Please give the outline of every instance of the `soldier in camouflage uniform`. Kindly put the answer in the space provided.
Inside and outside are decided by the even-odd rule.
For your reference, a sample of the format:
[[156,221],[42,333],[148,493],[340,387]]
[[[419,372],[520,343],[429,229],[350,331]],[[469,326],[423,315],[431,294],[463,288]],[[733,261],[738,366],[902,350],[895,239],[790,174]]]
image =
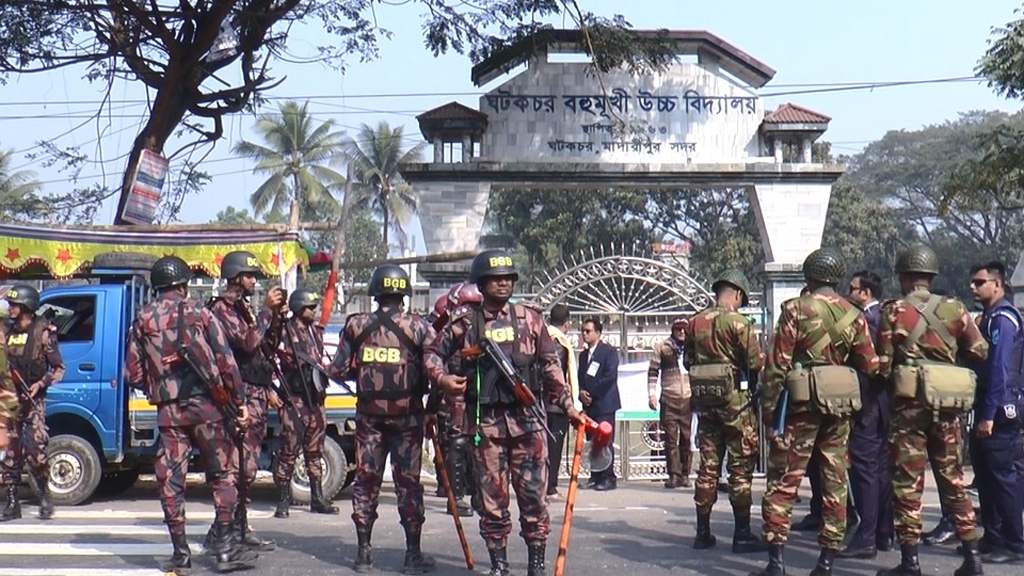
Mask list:
[[[823,248],[811,253],[802,264],[810,294],[785,302],[777,324],[765,368],[762,396],[762,416],[765,423],[774,423],[775,410],[785,386],[789,398],[784,416],[785,423],[780,435],[774,433],[774,425],[768,424],[771,435],[767,487],[762,506],[765,536],[769,546],[769,561],[766,568],[751,576],[779,576],[785,573],[784,549],[789,533],[793,503],[812,453],[817,452],[822,476],[823,520],[818,539],[821,552],[811,576],[829,576],[845,533],[848,490],[847,471],[847,444],[853,412],[860,408],[860,389],[856,369],[870,377],[878,372],[879,360],[875,353],[866,320],[857,308],[835,291],[835,286],[845,279],[845,268],[841,255],[833,249]],[[836,395],[841,391],[848,395],[836,401]],[[845,365],[852,368],[830,368]]]
[[420,479],[425,413],[423,399],[429,389],[422,365],[423,345],[436,335],[430,324],[422,316],[402,311],[404,298],[412,293],[411,283],[407,273],[397,265],[383,265],[374,270],[367,291],[378,302],[378,309],[373,313],[349,316],[341,333],[338,352],[331,367],[332,377],[339,381],[349,376],[357,383],[356,450],[356,473],[353,492],[353,520],[357,529],[358,549],[355,570],[361,574],[372,570],[371,531],[376,518],[381,484],[386,458],[390,455],[400,518],[406,537],[406,553],[402,573],[419,574],[434,569],[435,561],[420,551],[421,536],[424,519],[423,488]]
[[[655,346],[648,368],[648,384],[649,408],[657,411],[660,400],[660,426],[665,439],[665,455],[668,478],[664,485],[668,489],[693,486],[690,477],[692,457],[691,444],[692,409],[691,392],[688,376],[682,372],[683,364],[683,352],[689,320],[683,316],[672,321],[670,337]],[[660,377],[660,398],[655,394]]]
[[581,416],[574,406],[559,363],[556,345],[550,336],[539,313],[529,307],[508,303],[518,276],[510,257],[500,250],[488,250],[477,255],[471,265],[471,281],[477,284],[484,297],[481,306],[462,306],[452,314],[451,321],[426,348],[425,360],[430,379],[451,396],[466,396],[468,431],[474,435],[476,473],[482,501],[480,530],[487,546],[491,564],[490,576],[507,576],[509,569],[507,558],[507,537],[511,533],[509,477],[520,508],[521,533],[528,546],[529,561],[528,576],[544,575],[546,541],[550,532],[546,497],[548,466],[548,447],[541,420],[518,403],[508,383],[491,359],[474,351],[464,366],[466,376],[449,373],[448,361],[462,351],[469,352],[485,336],[501,347],[514,363],[535,395],[561,407],[574,424]]
[[[222,257],[220,278],[228,282],[226,289],[208,303],[208,307],[223,326],[236,361],[248,389],[247,404],[249,420],[242,439],[244,462],[240,468],[238,482],[245,483],[245,493],[249,494],[258,469],[258,463],[267,429],[268,407],[280,408],[280,401],[270,388],[273,376],[272,356],[283,313],[284,293],[279,287],[271,288],[267,293],[262,310],[254,317],[248,300],[254,293],[258,275],[262,274],[258,259],[252,253],[245,251],[233,251]],[[236,528],[240,531],[242,543],[254,549],[268,551],[276,548],[274,541],[260,539],[251,528],[247,516],[248,499],[237,508]]]
[[6,349],[5,325],[7,305],[4,300],[0,309],[0,450],[7,450],[10,444],[10,428],[15,424],[18,412],[19,404],[15,386],[9,370]]
[[962,543],[963,563],[955,572],[955,576],[968,576],[982,574],[973,504],[965,491],[961,455],[961,428],[958,410],[933,410],[924,404],[919,393],[913,399],[897,392],[898,374],[906,366],[953,365],[959,360],[983,361],[988,355],[988,345],[963,304],[956,299],[934,295],[930,291],[931,282],[938,271],[938,257],[928,246],[912,245],[898,255],[895,270],[899,276],[903,299],[889,302],[883,308],[879,330],[879,353],[882,358],[881,375],[892,380],[892,416],[889,441],[897,536],[901,547],[901,564],[893,569],[878,571],[879,576],[919,576],[921,572],[918,555],[918,546],[921,536],[921,502],[926,464],[930,463],[935,474],[940,500]]
[[322,455],[326,432],[325,393],[314,385],[313,367],[306,365],[305,359],[319,363],[323,356],[323,345],[321,333],[315,325],[315,311],[321,299],[315,291],[303,288],[295,291],[289,298],[288,307],[294,316],[282,327],[280,339],[283,343],[280,353],[286,390],[295,410],[279,408],[282,442],[274,475],[275,483],[280,491],[275,517],[282,518],[288,517],[291,500],[291,482],[297,455],[302,451],[310,487],[310,512],[322,514],[336,514],[340,512],[322,492]]
[[684,364],[687,370],[700,370],[700,366],[723,364],[730,366],[733,381],[728,383],[727,397],[709,395],[701,388],[693,390],[695,380],[691,381],[691,400],[698,409],[698,443],[701,455],[701,463],[694,495],[697,514],[697,533],[693,545],[696,550],[715,546],[716,540],[710,529],[710,518],[713,506],[717,499],[717,482],[724,455],[728,452],[730,502],[733,508],[735,525],[732,549],[735,554],[764,551],[763,542],[751,533],[750,524],[752,499],[751,484],[758,448],[757,419],[750,401],[751,383],[755,383],[764,363],[764,354],[749,320],[736,310],[748,302],[749,284],[745,276],[737,270],[727,270],[711,285],[717,300],[716,305],[699,313],[690,320],[684,346]]
[[[125,360],[126,379],[131,386],[144,391],[151,403],[156,405],[160,441],[155,470],[162,507],[173,545],[173,556],[160,565],[165,572],[183,572],[191,568],[191,555],[186,535],[185,498],[186,476],[193,448],[198,449],[212,485],[215,511],[214,535],[211,544],[218,571],[224,572],[255,567],[257,552],[240,547],[238,534],[233,525],[238,493],[235,483],[237,468],[231,428],[244,425],[248,415],[245,404],[246,388],[229,346],[225,329],[214,315],[187,298],[187,285],[192,276],[188,264],[176,256],[166,256],[154,262],[150,273],[152,287],[157,293],[155,299],[140,309],[130,331]],[[181,347],[189,349],[208,379],[209,387],[177,350]],[[221,402],[235,405],[239,413],[238,422],[229,422]]]
[[40,304],[40,294],[34,287],[16,284],[6,293],[12,322],[4,337],[8,365],[12,377],[20,380],[21,384],[17,386],[20,408],[16,424],[11,429],[10,447],[2,463],[3,482],[7,492],[7,505],[0,515],[0,522],[21,518],[21,509],[18,491],[23,465],[27,463],[36,486],[39,502],[39,519],[52,519],[53,508],[49,495],[49,468],[46,455],[46,449],[49,439],[45,418],[46,390],[53,384],[60,381],[64,373],[64,365],[60,355],[55,334],[46,320],[36,317],[35,313]]

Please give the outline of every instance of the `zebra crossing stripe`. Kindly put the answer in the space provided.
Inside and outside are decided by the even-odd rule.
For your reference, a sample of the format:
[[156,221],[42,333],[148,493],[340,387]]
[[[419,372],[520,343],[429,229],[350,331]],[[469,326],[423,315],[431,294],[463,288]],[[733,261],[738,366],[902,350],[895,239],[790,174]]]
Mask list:
[[[154,519],[162,521],[164,517],[163,512],[159,510],[147,511],[101,510],[83,510],[61,507],[56,510],[55,521],[62,519],[87,520],[98,520],[96,521],[129,519],[150,520]],[[188,511],[186,517],[190,520],[212,521],[216,513],[212,510],[203,510],[201,511]],[[274,515],[272,511],[265,511],[249,510],[246,515],[251,519],[261,519],[270,518]]]
[[[13,543],[5,542],[0,544],[0,556],[55,556],[98,557],[115,556],[119,557],[132,556],[161,557],[169,556],[172,550],[169,541],[157,544],[141,543],[47,543],[25,542]],[[202,546],[193,542],[189,544],[194,554],[198,555],[203,553]],[[1,569],[4,576],[8,574],[7,569]]]
[[167,573],[157,569],[138,569],[134,568],[112,569],[51,568],[0,568],[0,572],[5,576],[167,576]]
[[[5,523],[0,525],[0,536],[10,535],[14,536],[25,535],[37,536],[48,535],[128,535],[140,537],[150,537],[169,538],[167,527],[161,524],[138,525],[124,524],[57,524],[49,523],[28,526]],[[205,534],[210,524],[187,524],[186,533],[200,535]]]

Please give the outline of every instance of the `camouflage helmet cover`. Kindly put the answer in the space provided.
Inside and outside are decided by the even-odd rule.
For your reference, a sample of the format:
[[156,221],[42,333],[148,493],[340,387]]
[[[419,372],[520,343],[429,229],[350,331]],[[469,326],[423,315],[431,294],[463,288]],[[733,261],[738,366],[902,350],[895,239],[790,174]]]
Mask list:
[[824,284],[835,285],[842,281],[846,275],[845,264],[841,255],[836,249],[829,247],[824,247],[811,252],[804,261],[803,270],[805,281],[816,281]]
[[909,246],[898,254],[895,266],[895,272],[899,274],[906,273],[915,273],[936,275],[939,271],[938,257],[934,251],[928,246],[921,243],[917,243]]
[[722,284],[727,284],[741,291],[743,304],[745,307],[749,302],[749,297],[750,291],[748,278],[742,272],[736,269],[727,269],[721,273],[712,285],[712,291],[717,293],[719,288]]

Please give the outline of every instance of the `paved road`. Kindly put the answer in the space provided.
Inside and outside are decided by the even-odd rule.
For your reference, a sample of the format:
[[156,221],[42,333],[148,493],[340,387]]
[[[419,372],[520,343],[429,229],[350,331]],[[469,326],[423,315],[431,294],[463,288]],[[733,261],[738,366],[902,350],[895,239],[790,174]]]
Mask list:
[[[763,564],[764,556],[730,554],[731,516],[726,497],[717,505],[712,527],[720,540],[718,548],[699,552],[689,548],[695,530],[691,490],[665,491],[659,483],[632,482],[611,493],[580,492],[566,574],[685,574],[744,575]],[[0,525],[0,576],[96,576],[158,576],[157,559],[170,555],[170,546],[152,481],[145,480],[117,499],[96,501],[79,507],[58,509],[56,519],[45,523],[33,518]],[[277,539],[279,550],[262,555],[258,569],[244,573],[253,576],[349,574],[357,546],[344,493],[339,498],[343,514],[333,517],[315,516],[296,506],[288,520],[272,518],[274,487],[263,479],[256,486],[251,520],[263,536]],[[438,559],[437,575],[467,575],[450,518],[443,513],[444,503],[428,489],[428,518],[423,540],[425,549]],[[376,564],[382,574],[399,572],[405,548],[392,493],[385,495],[374,537]],[[190,542],[197,552],[212,518],[209,489],[199,481],[190,484],[188,513]],[[813,534],[795,534],[787,553],[790,574],[807,574],[818,554]],[[924,574],[950,574],[960,562],[951,546],[921,549]],[[840,561],[836,575],[873,575],[876,569],[898,563],[898,552],[890,552],[873,561]],[[524,574],[526,554],[513,513],[514,529],[509,552],[513,574]],[[468,536],[479,570],[487,565],[486,550],[476,530],[475,519],[467,519]],[[563,504],[560,500],[553,505],[553,534],[548,552],[549,573],[553,568]],[[926,494],[926,526],[934,525],[938,512],[935,492]],[[985,566],[987,576],[1019,575],[1023,567]],[[212,563],[198,555],[194,557],[194,574],[212,573]],[[23,511],[33,515],[37,508],[30,502]],[[797,514],[803,515],[805,505],[798,504]]]

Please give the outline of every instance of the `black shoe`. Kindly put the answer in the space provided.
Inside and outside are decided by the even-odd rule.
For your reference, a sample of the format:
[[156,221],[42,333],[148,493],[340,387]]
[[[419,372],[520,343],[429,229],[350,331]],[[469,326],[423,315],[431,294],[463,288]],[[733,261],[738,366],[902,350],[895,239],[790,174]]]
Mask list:
[[888,552],[894,549],[896,546],[895,538],[892,537],[883,539],[876,540],[876,548],[878,552]]
[[[473,517],[473,511],[469,504],[462,497],[456,498],[456,511],[460,517]],[[451,511],[446,507],[445,512],[451,516]]]
[[232,523],[215,523],[212,543],[212,547],[215,557],[217,571],[223,573],[238,570],[244,570],[254,568],[258,557],[258,553],[241,546],[237,537],[237,533],[234,529]]
[[54,510],[49,492],[49,483],[47,477],[35,476],[37,495],[39,502],[39,510],[38,515],[39,519],[46,520],[52,519],[54,514]]
[[617,481],[614,479],[607,479],[601,481],[594,485],[593,490],[601,492],[606,491],[611,491],[617,489]]
[[734,511],[734,533],[732,545],[732,552],[738,554],[763,552],[767,550],[767,544],[751,533],[750,523],[751,518],[749,508],[742,510]]
[[877,571],[875,576],[922,576],[919,562],[918,549],[917,545],[901,545],[901,561],[899,565],[891,569]]
[[[991,539],[983,536],[980,540],[977,541],[979,554],[988,555],[1002,548],[1002,546]],[[956,549],[957,554],[963,554],[963,544],[959,544]]]
[[854,547],[848,546],[836,554],[836,557],[844,559],[876,559],[878,551],[874,546]]
[[1024,554],[1014,552],[1002,547],[985,554],[984,552],[982,558],[984,563],[989,564],[1014,564],[1024,562]]
[[724,482],[719,482],[717,486],[717,491],[720,493],[728,493],[729,491],[729,487],[728,483]]
[[822,548],[820,552],[815,568],[811,571],[810,576],[831,576],[834,563],[834,559],[836,554],[836,550],[826,549]]
[[664,484],[664,488],[667,489],[675,489],[681,487],[681,483],[678,482],[673,479],[668,479]]
[[185,534],[171,534],[173,550],[172,556],[160,563],[160,570],[165,573],[175,574],[177,576],[185,576],[190,573],[191,567],[191,551]]
[[785,546],[782,544],[769,544],[768,549],[769,558],[768,563],[765,568],[759,571],[749,573],[749,576],[785,576],[786,574],[784,559],[784,550]]
[[962,542],[963,563],[954,572],[954,576],[981,576],[983,573],[981,555],[979,551],[979,541]]
[[17,484],[7,485],[7,497],[5,509],[0,513],[0,522],[8,521],[22,518],[18,488]]
[[276,543],[272,540],[263,540],[257,536],[249,524],[247,518],[247,509],[243,506],[236,506],[234,527],[238,532],[239,542],[244,546],[252,550],[265,551],[272,551],[276,549]]
[[357,556],[354,565],[354,571],[357,573],[368,573],[372,571],[373,560],[372,555],[372,547],[370,542],[372,531],[372,526],[362,527],[357,528],[357,537],[358,547]]
[[278,490],[278,502],[274,513],[274,517],[279,518],[288,518],[290,513],[290,507],[292,499],[291,486],[291,481],[277,484]]
[[808,514],[790,528],[793,531],[819,531],[822,522],[821,518]]
[[532,544],[528,545],[528,569],[527,576],[545,576],[545,563],[546,545],[542,543],[540,544]]
[[491,565],[490,571],[486,573],[486,576],[509,576],[509,565],[507,559],[507,549],[504,547],[500,548],[488,549]]
[[940,545],[948,543],[952,541],[956,535],[955,529],[946,517],[942,517],[936,527],[924,536],[922,540],[925,545]]
[[314,480],[310,479],[310,492],[311,496],[310,505],[310,510],[312,513],[333,515],[341,513],[339,508],[333,505],[333,503],[324,497],[321,480]]
[[421,548],[421,529],[418,527],[408,527],[405,529],[406,541],[406,551],[402,574],[413,575],[422,574],[433,570],[436,566],[436,561],[430,556],[422,553]]
[[697,511],[697,529],[695,538],[692,547],[697,550],[712,548],[716,545],[716,537],[711,533],[710,522],[710,511],[704,512]]

